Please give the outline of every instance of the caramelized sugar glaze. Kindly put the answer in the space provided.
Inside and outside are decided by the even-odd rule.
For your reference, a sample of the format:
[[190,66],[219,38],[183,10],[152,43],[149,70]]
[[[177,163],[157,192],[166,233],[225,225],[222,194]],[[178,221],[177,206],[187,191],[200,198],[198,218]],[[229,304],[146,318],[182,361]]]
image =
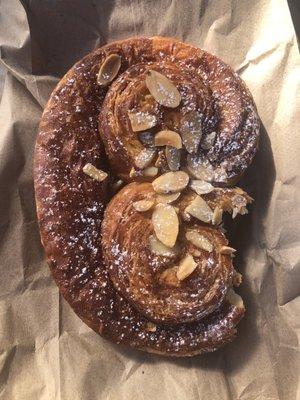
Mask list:
[[[204,51],[169,38],[137,38],[115,42],[94,51],[76,64],[64,77],[53,92],[43,114],[36,146],[34,172],[37,210],[42,241],[53,276],[63,295],[83,321],[101,335],[115,342],[151,352],[176,356],[187,356],[215,350],[233,339],[236,333],[236,326],[244,314],[243,303],[232,291],[233,284],[238,281],[232,265],[232,251],[222,230],[220,211],[243,214],[251,198],[239,188],[228,188],[236,183],[252,161],[258,145],[259,121],[253,100],[244,83],[230,67],[214,56]],[[158,193],[151,182],[170,170],[175,172],[179,169],[187,174],[189,182],[180,192],[179,197],[163,207],[161,197],[169,191]],[[153,213],[159,214],[162,209],[173,210],[173,217],[179,221],[175,244],[167,254],[157,241]],[[156,73],[161,73],[179,92],[179,104],[176,92],[172,99],[155,98],[151,81]],[[108,177],[100,182],[85,174],[83,170],[88,163],[108,173]],[[117,177],[129,183],[110,200],[112,183]],[[149,200],[152,206],[146,211],[138,211],[133,205],[142,200]],[[206,213],[198,215],[199,198],[207,204]],[[180,132],[180,138],[171,134],[156,136],[161,131]],[[195,200],[196,213],[187,208]],[[108,83],[106,69],[114,76]],[[170,143],[178,147],[165,146],[161,143]],[[108,67],[103,64],[111,56]]]

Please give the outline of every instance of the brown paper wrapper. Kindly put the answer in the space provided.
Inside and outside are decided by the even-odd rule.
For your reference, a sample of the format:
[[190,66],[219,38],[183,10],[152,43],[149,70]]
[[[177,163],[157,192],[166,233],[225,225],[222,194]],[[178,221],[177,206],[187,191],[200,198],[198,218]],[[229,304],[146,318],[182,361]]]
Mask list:
[[[0,109],[0,282],[0,399],[11,400],[90,399],[215,399],[269,399],[294,400],[300,398],[299,377],[300,251],[300,211],[299,206],[300,134],[300,58],[288,7],[284,0],[231,1],[217,0],[202,2],[189,0],[71,1],[0,0],[0,42],[1,60],[7,72]],[[173,36],[216,54],[239,72],[248,85],[255,99],[263,125],[259,152],[241,184],[256,200],[248,216],[239,219],[231,230],[231,244],[239,250],[234,265],[245,275],[240,291],[248,310],[238,329],[238,337],[233,343],[214,353],[189,359],[175,360],[124,349],[104,340],[85,325],[60,296],[48,269],[40,242],[35,210],[32,173],[33,151],[42,109],[59,78],[79,59],[94,48],[114,40],[136,35],[158,35]]]

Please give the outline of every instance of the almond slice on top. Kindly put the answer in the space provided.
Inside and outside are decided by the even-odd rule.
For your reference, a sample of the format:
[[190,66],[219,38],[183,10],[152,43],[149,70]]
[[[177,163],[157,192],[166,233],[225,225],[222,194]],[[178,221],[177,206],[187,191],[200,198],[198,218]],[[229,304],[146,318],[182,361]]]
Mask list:
[[157,119],[155,115],[152,115],[146,112],[138,111],[128,111],[128,117],[129,117],[132,129],[135,132],[144,131],[153,127],[157,124]]
[[179,134],[173,131],[169,130],[162,130],[157,133],[154,138],[155,146],[171,146],[177,149],[181,149],[182,147],[182,142],[181,138]]
[[163,194],[174,193],[182,191],[188,184],[189,180],[189,178],[188,174],[183,171],[178,171],[174,172],[169,172],[162,175],[155,179],[152,183],[152,185],[156,193]]
[[129,173],[129,177],[132,178],[137,178],[135,177],[139,176],[139,172],[133,167],[132,167]]
[[144,212],[149,210],[153,207],[154,203],[154,200],[150,200],[144,199],[145,200],[140,200],[135,202],[132,204],[134,209],[139,212]]
[[194,260],[193,256],[189,254],[187,254],[181,261],[179,264],[179,266],[176,274],[179,281],[181,281],[185,279],[189,276],[190,276],[192,272],[196,269],[197,265],[197,264]]
[[156,154],[156,149],[149,148],[145,148],[136,156],[135,161],[135,166],[140,169],[143,169],[149,166],[153,160]]
[[219,253],[224,254],[232,255],[232,254],[236,252],[236,249],[233,248],[228,246],[221,246],[220,250],[219,248]]
[[157,175],[158,173],[158,168],[153,166],[151,167],[147,167],[143,172],[143,176],[149,177],[153,177]]
[[200,180],[205,180],[203,181],[209,182],[213,180],[214,174],[212,167],[208,161],[204,160],[200,157],[188,155],[187,158],[187,168],[191,175],[196,178]]
[[213,212],[212,223],[214,225],[219,225],[222,221],[223,209],[217,206],[216,207]]
[[157,198],[157,203],[163,203],[167,204],[171,203],[175,201],[179,198],[180,194],[181,193],[173,193],[171,194],[163,194],[157,195],[156,200]]
[[196,111],[189,111],[183,118],[181,122],[181,126],[180,130],[183,144],[189,154],[194,154],[197,152],[201,140],[202,134],[202,129],[201,114]]
[[214,186],[210,184],[210,183],[203,180],[193,180],[190,182],[190,186],[193,191],[195,191],[198,195],[207,194],[213,191],[214,190]]
[[194,230],[188,230],[190,231],[186,232],[186,239],[192,243],[195,246],[203,250],[210,252],[212,252],[214,247],[213,246],[213,245],[205,236],[201,235],[198,231]]
[[97,78],[97,83],[101,86],[106,86],[111,82],[112,82],[117,75],[121,66],[121,56],[117,54],[112,54],[108,56],[107,56],[100,68]]
[[244,309],[244,304],[242,299],[233,289],[229,289],[226,295],[226,299],[229,303],[238,308]]
[[174,266],[168,268],[161,273],[158,280],[161,285],[165,285],[174,287],[178,287],[180,284],[180,282],[177,277],[178,266]]
[[165,76],[158,72],[153,70],[148,70],[146,77],[146,85],[149,91],[156,101],[160,104],[166,107],[172,108],[176,108],[180,103],[181,99],[181,95],[175,85]]
[[83,172],[92,178],[100,182],[104,181],[107,177],[109,175],[105,172],[99,169],[98,169],[90,163],[87,163],[83,168]]
[[164,257],[173,258],[178,254],[180,249],[177,243],[173,248],[164,245],[161,241],[159,241],[155,235],[151,235],[149,239],[149,243],[151,252],[157,255]]
[[159,203],[155,208],[152,215],[152,221],[155,233],[157,237],[165,246],[172,247],[175,245],[179,230],[179,222],[178,217],[175,210],[171,205]]
[[186,212],[196,218],[203,222],[207,223],[211,222],[213,216],[213,212],[204,199],[203,200],[200,196],[196,195],[196,196],[189,205],[185,208],[185,212]]

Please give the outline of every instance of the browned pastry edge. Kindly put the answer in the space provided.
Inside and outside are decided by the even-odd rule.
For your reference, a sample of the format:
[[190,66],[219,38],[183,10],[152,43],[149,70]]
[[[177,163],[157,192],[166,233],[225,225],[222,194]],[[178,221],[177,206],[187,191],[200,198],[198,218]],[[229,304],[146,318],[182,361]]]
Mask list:
[[154,113],[160,122],[150,131],[164,129],[180,130],[179,122],[165,124],[164,118],[180,119],[181,112],[186,113],[185,109],[199,109],[203,114],[202,130],[205,135],[212,131],[216,131],[216,139],[211,149],[207,151],[201,150],[200,155],[206,158],[211,164],[215,172],[213,180],[217,186],[231,186],[237,182],[251,163],[258,146],[259,130],[259,120],[253,99],[247,87],[240,77],[226,64],[215,56],[195,47],[170,39],[162,40],[153,40],[151,51],[146,53],[135,52],[140,55],[136,61],[125,57],[122,49],[116,52],[122,56],[122,68],[118,77],[109,87],[99,118],[99,130],[105,146],[112,170],[127,182],[133,180],[130,176],[130,171],[135,165],[134,160],[143,147],[138,139],[138,133],[132,131],[128,113],[136,102],[136,97],[145,90],[145,76],[150,68],[161,72],[170,78],[183,93],[180,107],[168,110],[164,106]]
[[[175,254],[168,257],[155,254],[151,251],[149,238],[155,234],[151,220],[152,210],[141,212],[135,210],[133,206],[136,201],[151,199],[155,200],[155,193],[150,183],[139,183],[135,182],[127,185],[114,196],[106,208],[101,229],[102,233],[102,248],[104,260],[115,288],[143,315],[156,323],[173,324],[197,321],[210,314],[222,304],[227,292],[232,286],[233,267],[231,255],[217,252],[223,246],[227,246],[228,242],[220,228],[195,221],[191,223],[182,221],[180,217],[180,230],[176,246],[178,250]],[[195,271],[180,283],[177,279],[173,269],[187,255],[192,256],[197,265]],[[214,248],[211,253],[199,249],[185,238],[185,233],[192,230],[196,231],[212,243]],[[163,272],[169,273],[168,283],[160,277]],[[180,198],[173,204],[180,209]]]
[[131,58],[137,57],[139,52],[150,55],[153,40],[167,49],[184,46],[180,42],[165,38],[138,38],[116,42],[96,50],[77,63],[62,79],[53,92],[44,111],[36,144],[34,166],[34,177],[37,211],[42,241],[51,271],[60,291],[81,319],[97,332],[114,342],[127,345],[150,352],[176,356],[186,356],[214,350],[233,339],[236,332],[236,326],[244,313],[244,309],[225,302],[219,310],[200,322],[168,328],[158,326],[155,332],[148,331],[147,320],[139,315],[113,288],[103,266],[100,244],[100,229],[104,208],[107,201],[107,182],[99,183],[84,175],[81,168],[89,162],[102,169],[108,170],[104,150],[98,135],[98,116],[106,91],[96,85],[96,76],[100,63],[107,53],[115,52],[121,49]]

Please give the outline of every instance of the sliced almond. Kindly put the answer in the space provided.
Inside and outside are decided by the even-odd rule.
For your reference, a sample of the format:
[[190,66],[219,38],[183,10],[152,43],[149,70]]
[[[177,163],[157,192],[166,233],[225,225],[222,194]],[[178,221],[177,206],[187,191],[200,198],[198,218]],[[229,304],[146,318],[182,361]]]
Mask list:
[[186,232],[186,239],[192,243],[195,246],[206,251],[211,252],[213,251],[213,245],[205,236],[201,235],[198,231],[195,230],[191,230]]
[[213,212],[204,199],[203,200],[200,196],[196,195],[196,196],[189,205],[185,208],[185,212],[200,220],[200,221],[207,222],[205,223],[211,222],[213,216]]
[[213,176],[214,176],[212,167],[211,166],[208,161],[203,161],[200,157],[192,156],[188,155],[187,160],[187,168],[188,170],[195,178],[209,182],[213,180]]
[[168,166],[171,171],[175,171],[179,170],[180,166],[180,162],[181,156],[180,150],[170,146],[166,146],[165,150],[165,154]]
[[121,66],[121,56],[117,54],[110,54],[104,61],[101,66],[97,77],[97,83],[101,86],[106,86],[111,82],[114,80],[118,73]]
[[177,149],[181,149],[182,147],[182,142],[181,138],[179,134],[173,131],[169,130],[162,130],[157,133],[154,138],[155,146],[171,146]]
[[237,208],[233,208],[232,213],[232,219],[234,219],[239,213],[239,209]]
[[132,167],[129,174],[130,178],[134,178],[138,176],[138,174],[136,170],[134,170],[136,169]]
[[236,249],[233,248],[228,246],[223,246],[219,249],[219,253],[224,254],[232,255],[232,254],[236,252]]
[[156,150],[151,148],[145,148],[136,156],[135,161],[135,166],[140,169],[143,169],[149,166],[153,160],[156,154]]
[[152,183],[154,189],[157,193],[161,194],[174,193],[182,191],[188,184],[189,180],[189,175],[182,171],[177,171],[175,172],[169,172],[162,175],[155,179]]
[[167,204],[171,203],[175,201],[179,198],[180,194],[181,193],[173,193],[171,194],[163,194],[157,195],[156,200],[157,198],[157,203],[163,203]]
[[151,252],[159,256],[171,258],[172,256],[173,258],[178,255],[179,250],[180,250],[178,245],[177,244],[173,247],[171,248],[166,246],[160,241],[159,241],[155,235],[151,235],[149,239],[149,243]]
[[173,247],[175,245],[179,230],[179,223],[177,215],[175,209],[171,205],[159,203],[155,208],[152,215],[152,221],[155,233],[158,239],[165,245],[169,247]]
[[157,175],[158,173],[158,168],[152,166],[147,168],[143,171],[143,175],[147,177],[153,177]]
[[229,289],[229,290],[226,295],[226,299],[229,303],[238,308],[244,308],[244,304],[242,298],[236,293],[235,293],[233,289]]
[[144,144],[147,148],[147,146],[149,147],[154,146],[154,135],[153,133],[149,131],[144,131],[146,132],[140,132],[139,135],[139,139],[143,145]]
[[179,266],[176,274],[179,281],[181,281],[185,279],[192,274],[192,272],[196,269],[197,265],[197,264],[194,260],[193,256],[189,254],[187,254],[181,261],[179,264]]
[[198,195],[207,194],[213,191],[215,187],[208,182],[203,181],[205,180],[192,180],[190,183],[190,185],[191,189],[197,193]]
[[146,326],[146,330],[150,332],[156,332],[157,328],[155,324],[149,321],[150,322],[147,322]]
[[90,163],[87,163],[83,168],[83,172],[92,178],[100,182],[104,181],[107,177],[109,175],[105,172],[99,169],[98,169]]
[[158,72],[153,70],[148,70],[146,78],[146,85],[148,89],[157,102],[162,105],[166,107],[175,108],[179,105],[181,100],[181,96],[178,90],[174,84],[165,76]]
[[233,285],[236,286],[240,286],[240,285],[242,282],[242,275],[238,272],[235,270],[234,269],[233,280]]
[[222,221],[223,210],[219,207],[218,206],[214,209],[213,213],[212,222],[213,225],[219,225]]
[[200,145],[203,149],[208,150],[212,147],[215,141],[216,136],[216,132],[212,132],[203,137],[203,138]]
[[202,135],[201,120],[201,114],[196,111],[191,111],[182,118],[181,125],[180,131],[182,139],[183,144],[189,154],[194,154],[197,152],[201,139]]
[[148,200],[144,199],[146,200],[142,200],[134,202],[132,205],[135,210],[139,212],[144,212],[149,210],[153,207],[154,203],[154,200]]
[[155,115],[152,115],[146,112],[138,111],[137,112],[133,111],[129,111],[128,113],[128,117],[129,117],[132,129],[135,132],[143,131],[149,129],[153,127],[157,124],[157,119]]
[[175,287],[179,286],[180,283],[178,279],[176,273],[177,275],[178,266],[174,266],[167,269],[161,273],[158,280],[160,284],[166,284],[166,285]]

